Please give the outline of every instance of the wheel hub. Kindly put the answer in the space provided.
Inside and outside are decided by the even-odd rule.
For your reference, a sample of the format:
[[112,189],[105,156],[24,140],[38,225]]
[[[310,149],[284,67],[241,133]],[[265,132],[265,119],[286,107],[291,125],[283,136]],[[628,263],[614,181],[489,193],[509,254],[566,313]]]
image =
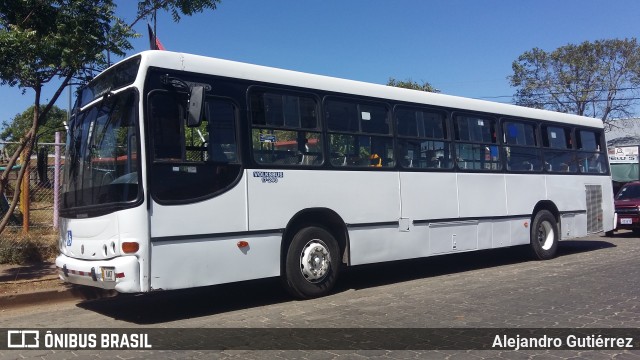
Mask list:
[[538,228],[538,240],[543,250],[548,250],[552,247],[554,240],[554,232],[552,226],[547,222],[543,222]]
[[314,283],[321,281],[328,273],[330,266],[330,255],[327,246],[319,238],[308,242],[303,249],[300,259],[300,268],[303,275],[307,281]]

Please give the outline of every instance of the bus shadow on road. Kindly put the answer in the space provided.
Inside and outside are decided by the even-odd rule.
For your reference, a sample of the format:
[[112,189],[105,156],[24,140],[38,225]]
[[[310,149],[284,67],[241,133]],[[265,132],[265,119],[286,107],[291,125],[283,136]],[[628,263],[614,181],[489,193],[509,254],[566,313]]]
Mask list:
[[188,289],[160,291],[143,294],[120,294],[113,298],[79,303],[77,306],[119,320],[143,325],[156,324],[200,317],[286,302],[294,300],[285,292],[278,279],[271,278]]
[[[485,250],[443,255],[424,258],[398,261],[354,267],[342,277],[337,290],[361,289],[426,278],[503,266],[533,261],[528,245],[508,248]],[[609,241],[595,240],[568,240],[560,242],[558,250],[558,257],[610,248],[617,246]]]
[[[212,315],[294,301],[280,285],[278,278],[272,278],[183,290],[162,291],[137,295],[121,294],[113,298],[84,302],[76,305],[84,309],[96,312],[115,319],[141,325],[157,324]],[[358,290],[421,279],[509,265],[533,261],[527,245],[509,248],[478,251],[358,266],[344,270],[333,293],[339,293],[351,290]],[[602,240],[574,240],[562,241],[558,250],[558,258],[617,246],[603,237]]]

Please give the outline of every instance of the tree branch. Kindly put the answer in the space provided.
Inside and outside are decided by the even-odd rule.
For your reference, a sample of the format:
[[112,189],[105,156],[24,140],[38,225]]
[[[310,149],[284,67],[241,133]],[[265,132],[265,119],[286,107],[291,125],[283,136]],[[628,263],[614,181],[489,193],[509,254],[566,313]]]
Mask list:
[[60,86],[54,94],[54,95],[47,105],[40,114],[39,118],[38,119],[38,125],[41,125],[41,119],[44,119],[55,103],[61,94],[64,89],[72,78],[73,74],[71,71],[65,78]]
[[150,15],[152,12],[164,7],[165,6],[170,3],[171,0],[166,0],[155,4],[157,5],[155,6],[154,6],[142,12],[138,13],[138,17],[129,25],[127,25],[131,28],[137,24],[137,22]]

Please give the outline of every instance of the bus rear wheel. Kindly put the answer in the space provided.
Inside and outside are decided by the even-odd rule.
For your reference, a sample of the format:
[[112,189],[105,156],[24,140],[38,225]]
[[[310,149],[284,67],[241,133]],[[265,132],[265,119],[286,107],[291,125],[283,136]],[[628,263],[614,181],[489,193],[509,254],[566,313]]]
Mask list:
[[311,226],[300,229],[294,236],[287,251],[283,280],[288,291],[297,298],[306,299],[323,296],[329,293],[335,284],[340,266],[339,261],[339,246],[333,235],[322,227]]
[[553,258],[557,252],[559,237],[557,222],[552,213],[547,210],[540,210],[535,216],[532,224],[530,244],[533,256],[537,259],[542,260],[547,260]]

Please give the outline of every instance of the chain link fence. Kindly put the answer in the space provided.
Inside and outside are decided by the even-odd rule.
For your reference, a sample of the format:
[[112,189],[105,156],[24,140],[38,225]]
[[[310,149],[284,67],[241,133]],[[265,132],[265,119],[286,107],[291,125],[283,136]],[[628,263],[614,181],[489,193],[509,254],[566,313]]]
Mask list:
[[[3,217],[8,209],[17,187],[17,179],[20,168],[26,164],[28,165],[28,201],[22,195],[6,229],[18,231],[23,228],[23,223],[27,221],[30,229],[39,230],[54,230],[57,226],[58,207],[61,187],[62,171],[64,164],[64,158],[65,144],[58,142],[37,144],[29,161],[21,161],[11,170],[7,187],[4,194],[0,194],[0,213]],[[4,171],[8,158],[12,153],[11,149],[15,147],[15,143],[0,142],[3,148],[0,170]]]

